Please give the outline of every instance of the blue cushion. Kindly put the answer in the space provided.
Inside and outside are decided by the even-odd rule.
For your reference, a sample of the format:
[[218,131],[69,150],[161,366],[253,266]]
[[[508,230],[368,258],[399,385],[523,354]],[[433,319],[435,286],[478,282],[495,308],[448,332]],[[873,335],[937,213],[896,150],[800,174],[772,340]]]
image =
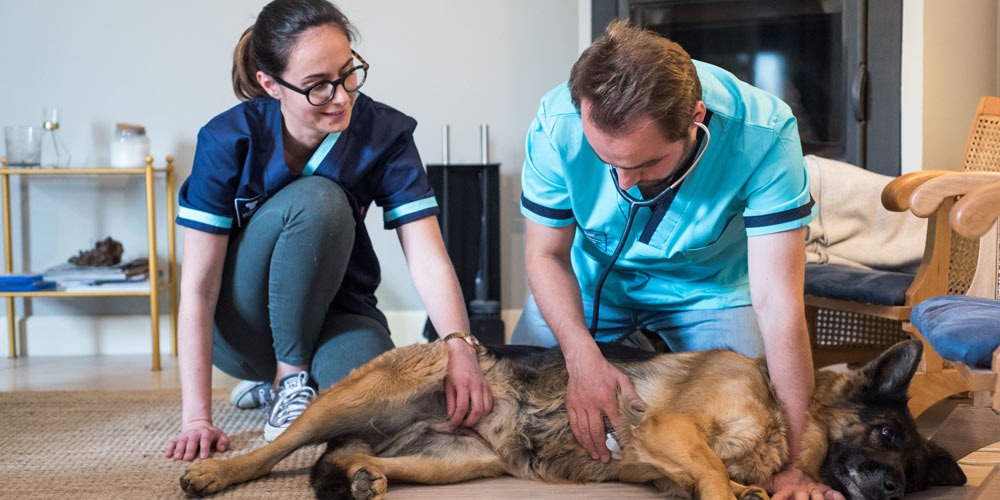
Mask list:
[[962,363],[973,367],[989,369],[993,352],[1000,346],[1000,301],[976,297],[954,296],[942,296],[923,301],[914,308],[911,314],[911,321],[924,336],[934,349],[945,359]]
[[805,293],[811,295],[820,297],[889,306],[903,305],[905,301],[905,292],[915,278],[914,274],[898,272],[861,269],[847,266],[831,264],[807,264],[805,272]]

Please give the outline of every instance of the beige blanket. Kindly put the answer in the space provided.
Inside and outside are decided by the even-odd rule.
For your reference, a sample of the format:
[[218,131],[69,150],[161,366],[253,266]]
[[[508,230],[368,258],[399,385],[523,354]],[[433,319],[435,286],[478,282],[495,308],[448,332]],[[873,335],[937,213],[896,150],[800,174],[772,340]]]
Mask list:
[[805,159],[810,179],[812,195],[818,206],[817,216],[808,226],[806,249],[808,263],[830,263],[870,269],[915,271],[922,255],[925,243],[927,221],[908,213],[889,212],[881,205],[881,190],[893,177],[868,171],[853,165],[808,154]]

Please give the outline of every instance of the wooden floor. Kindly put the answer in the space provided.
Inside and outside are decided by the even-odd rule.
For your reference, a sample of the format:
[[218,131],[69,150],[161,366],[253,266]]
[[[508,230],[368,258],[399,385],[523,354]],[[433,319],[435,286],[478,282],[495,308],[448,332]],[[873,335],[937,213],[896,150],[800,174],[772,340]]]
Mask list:
[[[163,358],[163,371],[152,372],[150,356],[105,356],[0,358],[0,391],[95,390],[126,390],[175,389],[180,387],[176,359],[166,354]],[[553,485],[538,485],[509,478],[496,480],[492,483],[469,483],[445,487],[448,493],[442,496],[442,487],[432,487],[435,498],[464,498],[470,495],[481,498],[511,498],[510,493],[517,491],[523,498],[573,498],[577,500],[585,498],[601,498],[600,486],[581,487],[572,487],[564,494]],[[924,414],[917,420],[922,432],[930,434],[958,401],[946,399],[944,395],[963,390],[959,379],[936,378],[933,382],[922,382],[915,384],[916,391],[911,395],[912,406],[920,407]],[[994,466],[1000,465],[1000,443],[983,449],[960,460],[971,484],[961,488],[940,488],[914,495],[908,495],[906,499],[966,499],[971,497],[975,486],[983,482]],[[236,380],[216,370],[213,379],[213,388],[229,389],[236,384]],[[432,492],[414,487],[408,487],[405,497],[424,498],[417,493]],[[1000,499],[1000,486],[995,490],[975,499]],[[497,491],[484,491],[484,485]]]
[[[151,360],[150,356],[33,356],[14,358],[0,358],[0,391],[92,390],[121,390],[180,389],[180,384],[176,358],[164,354],[162,360],[162,370],[158,372],[151,371]],[[213,388],[231,389],[239,381],[213,368]]]

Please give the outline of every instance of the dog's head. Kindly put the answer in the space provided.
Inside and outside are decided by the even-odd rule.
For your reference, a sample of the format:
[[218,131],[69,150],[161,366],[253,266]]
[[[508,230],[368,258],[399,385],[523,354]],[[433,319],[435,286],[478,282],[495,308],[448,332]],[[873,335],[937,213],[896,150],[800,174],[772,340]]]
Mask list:
[[922,490],[935,485],[963,485],[966,478],[956,461],[944,450],[921,436],[907,407],[907,390],[921,357],[922,345],[917,339],[898,343],[867,365],[844,386],[830,415],[828,452],[821,469],[821,477],[824,482],[845,495],[849,500],[874,499],[900,499],[904,493]]

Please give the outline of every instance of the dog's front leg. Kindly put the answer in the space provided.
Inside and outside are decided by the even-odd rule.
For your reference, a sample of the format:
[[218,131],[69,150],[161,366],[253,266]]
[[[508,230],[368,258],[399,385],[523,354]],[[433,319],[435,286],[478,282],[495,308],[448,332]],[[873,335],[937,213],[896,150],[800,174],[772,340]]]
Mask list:
[[220,491],[231,485],[238,484],[267,475],[278,462],[302,446],[319,442],[315,436],[324,434],[323,427],[326,423],[323,413],[315,410],[315,405],[305,412],[283,433],[273,442],[249,453],[226,460],[218,459],[210,459],[202,461],[188,470],[180,479],[180,485],[186,493],[198,496],[210,495]]
[[727,470],[723,462],[709,447],[705,436],[697,422],[690,415],[649,411],[633,432],[633,445],[639,461],[655,466],[672,482],[681,488],[694,492],[695,498],[707,500],[712,499],[768,499],[766,493],[758,488],[747,488],[730,481]]
[[[181,487],[188,493],[194,495],[209,495],[229,486],[267,475],[278,462],[302,446],[322,443],[338,437],[371,429],[375,421],[388,428],[381,431],[391,435],[391,427],[405,426],[417,416],[395,410],[440,387],[447,372],[447,347],[441,343],[405,347],[387,352],[352,372],[320,397],[273,442],[250,453],[227,460],[205,460],[188,470],[180,479]],[[385,418],[394,414],[397,418]]]

